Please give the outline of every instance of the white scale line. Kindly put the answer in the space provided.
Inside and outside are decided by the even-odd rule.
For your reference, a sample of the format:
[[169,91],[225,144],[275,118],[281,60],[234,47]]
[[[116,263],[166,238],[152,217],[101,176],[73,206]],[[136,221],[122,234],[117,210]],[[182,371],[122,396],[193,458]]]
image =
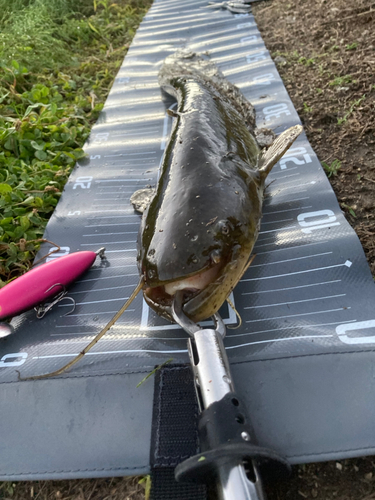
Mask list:
[[[286,184],[289,184],[289,182],[281,182],[281,180],[286,178],[298,176],[301,174],[297,173],[299,174],[295,173],[297,174],[286,175],[285,177],[281,178],[272,179],[268,178],[271,180],[270,184],[271,184],[275,183],[275,187],[276,186],[280,187]],[[297,180],[295,181],[290,181],[293,182],[298,182]]]
[[350,307],[345,307],[347,308],[342,308],[326,310],[312,312],[296,314],[294,315],[287,315],[279,317],[261,318],[262,319],[252,320],[246,320],[245,323],[251,323],[263,321],[272,321],[276,319],[282,319],[296,317],[311,315],[328,313],[333,312],[339,312],[337,311],[343,312],[344,310],[348,310],[352,308]]
[[280,228],[275,229],[273,230],[261,231],[260,230],[259,235],[268,233],[279,232],[287,230],[296,228],[297,226],[293,225],[295,226],[291,226]]
[[[115,224],[105,224],[105,227],[113,226],[117,226],[132,225],[139,224],[138,220],[134,222],[127,222]],[[93,224],[85,226],[83,227],[88,228],[100,227],[100,228],[104,227],[102,222],[102,224]]]
[[[109,299],[105,299],[97,301],[79,302],[76,303],[76,306],[83,305],[94,304],[106,302],[110,302],[123,301],[123,302],[129,299],[129,297],[121,297],[123,298]],[[58,307],[71,307],[71,304],[59,304]]]
[[[135,214],[130,214],[131,210],[128,208],[124,209],[112,210],[98,210],[88,211],[85,213],[100,213],[119,212],[124,211],[130,215],[137,215]],[[99,216],[98,218],[100,218]]]
[[117,250],[106,250],[107,255],[109,253],[114,253],[129,252],[138,250],[136,249],[119,249]]
[[[63,336],[76,335],[93,336],[97,334],[99,332],[97,331],[89,331],[85,332],[74,332],[60,333],[50,334],[50,337],[55,336]],[[68,325],[64,326],[56,326],[56,328],[60,328],[67,327],[71,328],[74,326],[72,325]]]
[[[133,132],[137,133],[141,133],[144,130],[152,131],[154,130],[158,130],[160,127],[161,123],[157,124],[146,126],[143,128],[137,127],[129,129],[130,130]],[[119,133],[111,133],[111,136],[115,136],[119,135]],[[124,132],[120,132],[121,136]]]
[[116,182],[116,184],[120,183],[121,182],[135,182],[148,180],[150,179],[143,179],[145,178],[138,179],[140,178],[131,179],[127,179],[121,178],[123,179],[116,179],[98,180],[93,181],[98,184],[103,183]]
[[[135,165],[131,163],[120,164],[116,165],[109,165],[105,167],[108,169],[121,169],[126,168],[133,167],[138,175],[143,172],[149,170],[153,168],[157,168],[159,163],[155,160],[156,161],[152,163],[148,163],[140,165]],[[143,167],[145,168],[140,168]]]
[[244,292],[241,294],[242,296],[249,295],[257,295],[263,293],[269,293],[281,291],[292,290],[301,288],[305,288],[315,286],[320,286],[322,285],[340,282],[343,280],[333,280],[331,281],[323,282],[311,284],[297,286],[293,287],[289,287],[276,289],[260,291],[252,292]]
[[[124,125],[121,131],[118,121],[117,124],[115,123],[115,127],[117,125],[117,131],[116,131],[110,134],[115,137],[121,135],[125,133],[140,134],[144,131],[146,131],[151,132],[159,129],[161,125],[161,119],[163,118],[160,118],[157,123],[151,124],[142,128],[138,126],[139,127],[131,127],[131,122],[130,124],[125,122],[125,127]],[[126,125],[127,125],[129,126],[127,128]],[[140,122],[138,122],[139,126]]]
[[[256,254],[256,248],[260,248],[260,247],[272,245],[276,245],[276,241],[274,236],[270,237],[262,238],[258,238],[258,239],[255,246],[254,247],[254,251]],[[258,244],[266,241],[271,241],[268,243],[266,243],[261,245]]]
[[130,285],[125,285],[112,287],[97,289],[92,289],[74,292],[69,292],[69,295],[84,293],[99,292],[111,290],[120,289],[131,287],[134,288],[136,287],[138,283]]
[[[70,314],[65,318],[77,317],[86,316],[90,316],[92,317],[94,313],[90,312],[92,313],[82,313],[74,314]],[[118,310],[114,311],[104,311],[96,314],[104,315],[105,314],[109,314],[113,315],[119,312],[118,311]],[[135,312],[135,309],[128,309],[123,313],[125,314],[133,312]],[[71,325],[74,326],[76,325]]]
[[[292,199],[284,201],[281,201],[277,200],[277,203],[288,203],[300,201],[310,199],[310,197],[304,197],[302,198]],[[269,206],[272,204],[270,203],[265,203],[265,206]],[[273,201],[273,198],[269,200],[271,202]]]
[[[276,171],[272,172],[272,177],[270,176],[269,178],[271,181],[273,176],[280,174],[285,174],[285,168],[284,170]],[[287,169],[288,172],[294,170],[298,168],[299,167],[292,167]],[[292,174],[295,175],[300,175],[300,173],[295,173],[297,174]],[[284,177],[283,178],[289,177],[291,176],[287,175]]]
[[264,277],[260,277],[247,279],[240,280],[240,282],[255,281],[266,279],[271,279],[288,276],[319,271],[329,269],[341,267],[346,267],[350,268],[352,264],[352,262],[348,260],[343,264],[340,264],[311,269],[295,272],[277,275]]
[[[156,159],[153,163],[145,163],[141,165],[135,165],[131,163],[125,164],[123,163],[115,165],[109,165],[104,167],[108,170],[112,169],[115,172],[110,172],[110,174],[117,174],[118,172],[121,174],[125,173],[131,175],[143,176],[147,175],[152,176],[155,169],[158,168],[159,163]],[[126,187],[133,187],[131,184]],[[102,190],[105,186],[101,186]],[[148,182],[152,182],[149,179]]]
[[294,304],[314,301],[319,300],[329,299],[346,296],[346,294],[339,294],[337,295],[328,296],[322,297],[312,298],[295,301],[290,301],[281,303],[277,303],[264,305],[249,306],[245,306],[244,309],[248,310],[249,309],[254,309],[270,307],[285,305],[290,306],[288,305]]
[[282,213],[299,210],[305,209],[312,208],[312,206],[302,206],[304,207],[299,207],[283,210],[276,211],[270,212],[266,212],[262,215],[265,216],[272,215],[278,213]]
[[[112,354],[145,353],[167,354],[188,353],[187,349],[181,350],[160,350],[138,349],[132,350],[117,350],[113,351],[91,352],[86,353],[87,356],[106,355]],[[299,336],[287,338],[277,339],[272,339],[259,341],[255,341],[250,343],[241,344],[233,346],[227,346],[226,349],[232,349],[244,347],[246,346],[264,343],[279,342],[283,341],[300,339],[317,338],[322,338],[333,337],[333,335],[313,335],[309,336]],[[47,359],[56,358],[73,357],[78,356],[79,353],[71,353],[69,354],[50,355],[40,356],[36,356],[31,359]]]
[[80,244],[80,246],[95,246],[100,245],[98,246],[105,245],[120,244],[125,243],[129,243],[133,244],[137,242],[134,240],[123,240],[123,241],[105,242],[95,242],[84,244]]
[[[300,182],[297,180],[291,181],[279,184],[279,180],[276,180],[275,187],[279,187],[287,185],[294,184]],[[307,186],[316,184],[316,181],[311,181],[301,184],[298,185],[300,186]],[[291,189],[289,188],[288,188],[286,189]]]
[[[85,354],[89,356],[100,355],[117,354],[136,353],[136,352],[143,353],[150,353],[165,354],[188,353],[187,349],[183,350],[169,350],[163,351],[155,350],[140,349],[136,350],[120,350],[116,351],[96,352],[89,352]],[[49,355],[43,356],[38,356],[32,358],[34,359],[45,359],[56,358],[69,357],[78,356],[79,353],[74,353],[72,354]]]
[[[101,186],[100,185],[99,192],[103,192],[103,194],[107,194],[109,193],[101,190],[108,189],[112,190],[109,192],[118,193],[133,193],[134,191],[134,186],[129,186],[118,187],[119,191],[115,191],[116,187],[117,186],[103,186],[105,185]],[[126,191],[125,188],[126,187],[126,188],[130,187],[132,189]]]
[[298,325],[272,329],[264,330],[253,332],[247,332],[239,334],[228,334],[226,338],[228,339],[236,337],[239,337],[251,335],[255,335],[272,332],[286,330],[297,329],[301,329],[314,328],[324,326],[329,326],[347,323],[353,323],[357,320],[348,320],[346,321],[342,321],[338,322],[338,321],[330,323],[316,324],[302,325]]
[[259,255],[271,253],[283,251],[288,251],[293,250],[299,248],[299,249],[304,248],[309,246],[318,245],[322,245],[328,242],[327,240],[322,240],[324,241],[319,241],[311,243],[299,245],[291,247],[287,247],[281,248],[274,250],[262,252],[255,252],[257,256],[258,255]]
[[[140,216],[138,214],[134,213],[133,214],[127,215],[122,215],[114,216],[116,215],[110,216],[100,216],[88,217],[88,220],[92,220],[105,219],[122,218],[135,217],[140,220]],[[131,223],[123,223],[126,224],[133,224]],[[89,225],[88,227],[90,227]],[[106,225],[107,227],[107,224]]]
[[[187,341],[189,337],[188,336],[184,337],[146,337],[143,335],[136,335],[127,338],[111,339],[107,339],[103,340],[107,342],[111,341],[114,342],[120,342],[126,340],[133,341],[135,340],[139,342],[144,340],[147,341],[157,340],[166,341],[170,340],[177,341]],[[49,335],[52,336],[58,336],[81,335],[79,336],[88,335],[94,335],[99,332],[72,332],[68,333],[57,333]],[[74,339],[76,344],[77,339]]]
[[138,234],[138,231],[135,231],[131,232],[123,232],[105,233],[91,234],[83,235],[83,237],[92,237],[101,236],[118,235],[136,234]]
[[333,253],[332,251],[328,252],[327,252],[309,255],[295,258],[272,262],[269,262],[261,264],[251,265],[251,269],[255,267],[263,267],[266,265],[281,264],[279,263],[292,262],[298,260],[308,259],[311,258],[325,255],[329,255]]
[[142,131],[134,133],[133,133],[111,134],[111,139],[112,137],[116,138],[125,137],[125,138],[132,137],[137,137],[141,138],[148,137],[152,137],[156,139],[162,136],[161,135],[157,135],[158,133],[158,129],[155,129],[155,131],[150,131],[142,132]]
[[131,189],[126,189],[120,188],[117,190],[113,187],[107,186],[111,189],[108,191],[103,190],[104,187],[103,187],[95,192],[96,197],[94,198],[99,200],[104,199],[99,197],[109,196],[113,197],[108,199],[113,199],[114,196],[121,195],[126,195],[128,196],[134,193],[138,186],[132,186]]
[[269,222],[262,222],[262,226],[268,224],[272,224],[286,222],[294,220],[293,218],[289,218],[291,219],[277,220]]
[[286,338],[282,338],[258,341],[257,341],[246,343],[241,344],[233,346],[226,346],[226,349],[232,349],[239,348],[252,345],[268,343],[285,341],[290,340],[302,339],[315,338],[322,338],[333,337],[333,335],[312,335],[298,336]]
[[[139,274],[137,273],[135,274],[130,274],[113,276],[103,277],[94,278],[90,279],[81,280],[74,282],[77,283],[82,283],[94,281],[96,282],[97,281],[105,279],[113,279],[122,278],[122,279],[135,276],[139,276]],[[129,266],[116,266],[119,267],[131,267]]]
[[129,153],[124,153],[109,155],[103,155],[104,158],[127,156],[138,155],[154,154],[158,154],[157,153],[156,151],[149,151],[145,152]]
[[[151,157],[141,158],[136,158],[128,160],[128,163],[134,164],[134,162],[143,162],[157,159],[157,156],[149,156]],[[114,163],[119,162],[123,163],[124,161],[124,159],[120,159],[116,160],[111,160],[111,164]]]
[[[134,192],[132,191],[128,192],[130,193],[121,192],[115,193],[113,194],[116,195],[123,194],[124,196],[116,198],[113,196],[110,198],[101,198],[95,197],[94,200],[99,202],[101,203],[104,201],[114,201],[116,200],[117,202],[128,201],[129,199],[129,195]],[[103,195],[108,195],[108,191],[107,193],[103,193]],[[102,205],[108,206],[108,204],[104,204]],[[101,196],[100,192],[99,195],[100,196]]]
[[[279,189],[279,187],[275,187],[275,190],[270,193],[271,200],[272,199],[274,199],[276,197],[285,196],[289,196],[289,194],[284,194],[283,195],[284,191],[288,191],[290,188],[283,189]],[[306,190],[297,191],[293,191],[293,194],[298,194],[308,192],[308,190],[304,189]]]
[[[118,206],[119,203],[122,202],[126,201],[130,198],[127,196],[126,197],[120,198],[117,201],[117,203],[101,203],[101,199],[100,201],[99,199],[100,203],[99,203],[92,205],[93,208],[103,206],[103,207]],[[110,201],[114,201],[113,199]],[[118,211],[117,209],[116,211]]]

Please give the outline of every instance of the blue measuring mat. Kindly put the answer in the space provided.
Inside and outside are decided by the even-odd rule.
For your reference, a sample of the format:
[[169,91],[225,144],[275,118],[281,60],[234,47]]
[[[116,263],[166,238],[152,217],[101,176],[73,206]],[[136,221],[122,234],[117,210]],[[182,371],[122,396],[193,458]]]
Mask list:
[[[258,127],[271,127],[277,134],[300,121],[260,35],[252,15],[209,10],[206,0],[156,0],[143,21],[115,80],[105,106],[85,146],[87,157],[76,164],[44,235],[61,246],[60,252],[49,256],[48,260],[80,250],[96,250],[105,245],[107,260],[97,263],[68,291],[77,303],[75,311],[65,317],[72,304],[63,302],[39,321],[31,311],[13,320],[15,334],[0,340],[1,443],[0,448],[0,480],[120,476],[149,472],[153,385],[150,381],[135,387],[155,366],[173,357],[173,363],[188,363],[187,334],[177,326],[162,319],[147,307],[140,294],[107,335],[69,372],[53,379],[19,382],[16,369],[25,377],[52,372],[74,358],[120,308],[139,281],[136,263],[136,242],[140,219],[128,200],[135,190],[155,184],[173,119],[165,112],[176,104],[162,93],[156,78],[164,58],[182,47],[209,54],[229,80],[239,87],[246,97],[255,107]],[[343,216],[329,182],[304,133],[271,171],[265,198],[261,230],[254,250],[255,260],[233,292],[232,299],[243,320],[241,328],[228,331],[225,343],[237,392],[246,400],[259,443],[283,454],[293,463],[361,456],[375,453],[374,415],[375,286],[359,240]],[[234,312],[225,304],[220,311],[228,327],[237,323]],[[44,255],[52,248],[45,244],[38,256]]]

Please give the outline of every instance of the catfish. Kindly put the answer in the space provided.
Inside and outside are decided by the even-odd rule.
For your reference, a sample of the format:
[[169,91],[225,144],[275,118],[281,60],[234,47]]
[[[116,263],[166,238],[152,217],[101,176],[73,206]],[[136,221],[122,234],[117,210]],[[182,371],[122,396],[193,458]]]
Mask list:
[[274,140],[274,134],[267,129],[256,129],[254,109],[237,87],[228,81],[214,63],[206,56],[184,51],[180,51],[166,58],[159,74],[159,83],[162,89],[177,99],[177,111],[172,113],[175,118],[169,141],[163,158],[160,175],[155,189],[146,188],[136,192],[131,198],[134,208],[143,213],[138,239],[137,261],[141,280],[128,300],[96,337],[70,362],[54,372],[20,380],[40,379],[60,375],[80,360],[104,335],[128,307],[141,290],[148,305],[161,316],[172,321],[172,305],[176,294],[182,298],[184,314],[196,323],[212,316],[216,313],[243,275],[253,258],[251,254],[259,232],[266,178],[273,167],[290,147],[303,129],[300,125],[289,128]]
[[[260,149],[273,132],[256,128],[254,109],[237,87],[228,81],[215,64],[206,57],[190,52],[180,51],[168,57],[160,70],[159,81],[161,88],[177,99],[174,124],[165,153],[156,190],[141,190],[150,201],[143,214],[138,240],[138,253],[137,258],[140,275],[144,278],[143,294],[148,305],[163,317],[172,320],[171,307],[176,291],[183,291],[183,312],[196,323],[215,314],[241,278],[250,261],[252,251],[259,232],[265,183],[268,174],[302,131],[300,124],[287,130],[278,137],[268,149]],[[142,193],[136,192],[131,201],[140,208]]]

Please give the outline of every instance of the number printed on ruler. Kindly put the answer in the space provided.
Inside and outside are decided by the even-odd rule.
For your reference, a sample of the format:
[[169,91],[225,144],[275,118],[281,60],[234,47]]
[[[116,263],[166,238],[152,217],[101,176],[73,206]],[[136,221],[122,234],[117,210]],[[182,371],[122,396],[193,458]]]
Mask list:
[[25,352],[21,352],[17,353],[10,353],[3,356],[0,360],[0,368],[20,366],[24,364],[28,356],[29,355]]
[[[282,170],[287,169],[286,163],[291,162],[296,165],[303,165],[312,162],[311,155],[307,154],[307,150],[303,147],[298,147],[296,148],[292,148],[287,151],[279,162],[280,168]],[[296,158],[301,155],[303,159]]]
[[333,211],[328,209],[327,210],[323,210],[298,214],[297,219],[299,224],[302,228],[301,231],[306,234],[310,234],[315,231],[334,226],[340,225]]
[[83,176],[77,178],[73,186],[73,189],[81,188],[82,189],[88,189],[91,187],[91,183],[93,179],[93,177],[91,176]]
[[285,103],[279,103],[274,105],[263,108],[262,112],[265,116],[266,121],[270,121],[274,118],[279,118],[283,116],[284,115],[288,116],[291,115],[291,111],[289,109],[287,104]]

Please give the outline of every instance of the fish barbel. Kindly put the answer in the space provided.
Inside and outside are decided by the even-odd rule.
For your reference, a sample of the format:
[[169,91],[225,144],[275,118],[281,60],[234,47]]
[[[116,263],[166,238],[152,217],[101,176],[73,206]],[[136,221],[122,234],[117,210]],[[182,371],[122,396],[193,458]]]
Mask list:
[[184,291],[184,313],[195,322],[208,318],[218,310],[240,279],[246,268],[259,231],[265,182],[268,173],[302,131],[301,125],[290,128],[278,137],[268,150],[262,151],[256,137],[260,135],[256,128],[254,109],[238,89],[226,79],[215,64],[201,55],[179,51],[166,59],[159,74],[159,85],[178,100],[174,124],[162,163],[159,180],[143,215],[138,240],[138,267],[145,281],[143,289],[145,301],[160,315],[171,320],[171,306],[175,292]]

